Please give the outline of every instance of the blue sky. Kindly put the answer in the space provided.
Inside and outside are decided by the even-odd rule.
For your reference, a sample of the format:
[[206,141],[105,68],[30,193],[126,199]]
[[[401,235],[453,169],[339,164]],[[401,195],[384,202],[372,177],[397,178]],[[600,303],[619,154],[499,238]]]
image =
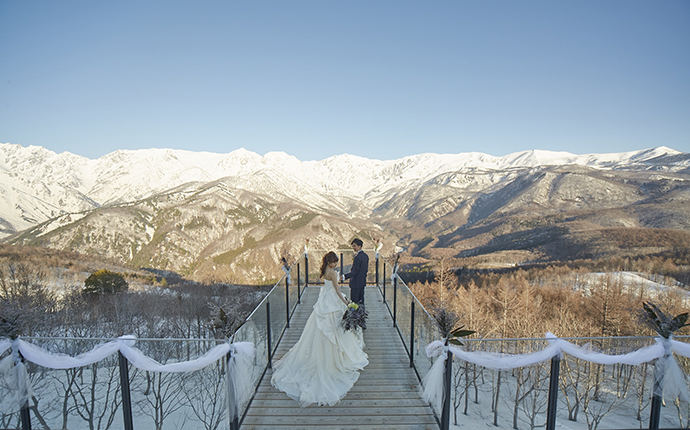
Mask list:
[[34,1],[0,0],[0,142],[37,146],[96,158],[118,149],[171,148],[226,153],[242,147],[255,152],[284,151],[302,160],[318,160],[344,153],[379,159],[395,159],[424,152],[453,153],[476,151],[498,156],[533,149],[591,153],[631,151],[663,145],[690,153],[690,0],[524,1],[243,1]]

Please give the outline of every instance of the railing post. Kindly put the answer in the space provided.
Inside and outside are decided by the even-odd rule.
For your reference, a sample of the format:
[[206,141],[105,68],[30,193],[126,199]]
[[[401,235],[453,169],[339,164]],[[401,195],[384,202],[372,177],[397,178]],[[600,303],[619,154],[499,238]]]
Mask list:
[[27,400],[22,406],[20,409],[20,419],[22,427],[22,430],[30,430],[32,429],[31,424],[30,412],[29,407],[29,401]]
[[288,276],[286,275],[285,285],[286,289],[286,328],[290,328],[290,317],[289,296],[289,285]]
[[410,340],[410,352],[409,350],[410,358],[410,367],[414,367],[414,333],[415,311],[415,307],[414,296],[413,299],[411,303],[411,317]]
[[443,404],[441,420],[441,430],[449,430],[450,420],[450,400],[452,373],[452,367],[453,355],[451,351],[447,351],[447,356],[445,365],[444,380],[444,385]]
[[239,430],[239,409],[240,405],[236,401],[238,400],[235,396],[235,382],[233,376],[230,371],[231,367],[230,363],[232,359],[232,353],[230,350],[226,355],[226,369],[227,385],[228,411],[229,416],[228,417],[230,430]]
[[[20,419],[22,430],[31,430],[31,419],[29,405],[29,399],[27,399],[20,408]],[[13,344],[12,349],[12,353],[14,357],[15,353],[21,361],[22,365],[25,360],[23,356],[16,345]],[[19,392],[23,392],[22,385],[28,383],[28,381],[23,381],[23,378],[20,378],[19,374],[17,374],[17,378],[18,388]],[[18,372],[18,369],[16,367],[19,364],[15,362],[15,367],[14,372]]]
[[122,406],[124,426],[124,430],[133,430],[132,408],[130,387],[129,382],[129,373],[128,369],[129,363],[122,353],[118,351],[119,368],[120,372],[120,378],[122,401]]
[[657,358],[655,364],[653,391],[650,413],[649,430],[659,430],[660,416],[662,402],[662,388],[661,384],[664,375],[664,371],[662,362],[666,357]]
[[393,281],[393,327],[397,327],[397,276],[394,276]]
[[268,361],[268,368],[272,368],[272,351],[271,332],[270,309],[270,302],[268,299],[266,302],[267,328],[267,339]]
[[376,256],[375,275],[376,279],[375,279],[377,288],[379,285],[379,256],[377,251]]
[[383,283],[382,281],[383,288],[382,286],[383,292],[383,302],[385,305],[386,301],[386,288],[385,290],[386,284],[386,266],[384,263],[383,268]]
[[344,261],[343,263],[344,258],[343,253],[340,253],[340,273],[338,274],[343,275],[344,273]]
[[547,413],[546,430],[555,430],[558,394],[558,390],[560,366],[560,353],[551,358],[551,366],[549,388],[547,406]]
[[298,302],[296,303],[300,304],[301,303],[301,299],[300,284],[301,283],[300,276],[300,266],[298,262],[297,264],[297,282]]
[[309,287],[308,286],[309,280],[309,259],[308,254],[305,254],[305,288]]

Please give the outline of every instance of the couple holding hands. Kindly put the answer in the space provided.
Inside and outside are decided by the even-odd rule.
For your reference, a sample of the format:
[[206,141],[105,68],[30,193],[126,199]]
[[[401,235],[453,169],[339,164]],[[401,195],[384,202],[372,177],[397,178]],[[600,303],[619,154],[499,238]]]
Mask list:
[[354,239],[350,245],[355,253],[350,273],[338,275],[335,270],[339,260],[334,252],[327,253],[323,258],[319,276],[324,280],[318,299],[298,341],[273,367],[274,371],[271,381],[272,385],[282,391],[305,407],[313,403],[332,406],[341,400],[352,387],[359,377],[359,373],[368,363],[368,357],[364,350],[363,332],[359,329],[350,331],[343,328],[341,322],[350,302],[340,291],[339,283],[348,279],[351,291],[351,301],[364,307],[364,293],[369,259],[367,254],[362,251],[363,242],[359,239]]

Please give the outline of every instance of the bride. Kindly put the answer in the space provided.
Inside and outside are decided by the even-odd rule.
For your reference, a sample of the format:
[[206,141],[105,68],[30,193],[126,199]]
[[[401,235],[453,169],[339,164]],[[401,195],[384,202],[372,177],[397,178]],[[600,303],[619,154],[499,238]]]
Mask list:
[[339,289],[337,275],[334,270],[339,259],[334,252],[329,252],[323,258],[320,273],[324,283],[320,291],[319,297],[297,343],[275,364],[271,384],[305,407],[313,403],[332,406],[341,400],[359,378],[359,373],[368,363],[368,356],[363,350],[364,345],[361,332],[345,331],[340,325],[342,317],[347,308],[348,301]]

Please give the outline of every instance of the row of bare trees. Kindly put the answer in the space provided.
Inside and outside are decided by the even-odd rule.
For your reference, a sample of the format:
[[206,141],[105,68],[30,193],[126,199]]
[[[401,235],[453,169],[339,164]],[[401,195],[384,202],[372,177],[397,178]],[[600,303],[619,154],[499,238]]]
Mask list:
[[522,271],[480,279],[474,279],[461,285],[452,269],[439,269],[434,282],[414,283],[410,287],[423,304],[432,309],[439,300],[452,310],[462,315],[464,324],[475,331],[483,338],[519,338],[542,337],[547,331],[562,337],[610,336],[636,336],[654,334],[638,317],[644,301],[652,300],[665,310],[673,315],[686,311],[687,298],[684,290],[677,288],[647,289],[645,284],[628,285],[616,272],[591,278],[581,271],[555,271],[545,270],[538,274]]

